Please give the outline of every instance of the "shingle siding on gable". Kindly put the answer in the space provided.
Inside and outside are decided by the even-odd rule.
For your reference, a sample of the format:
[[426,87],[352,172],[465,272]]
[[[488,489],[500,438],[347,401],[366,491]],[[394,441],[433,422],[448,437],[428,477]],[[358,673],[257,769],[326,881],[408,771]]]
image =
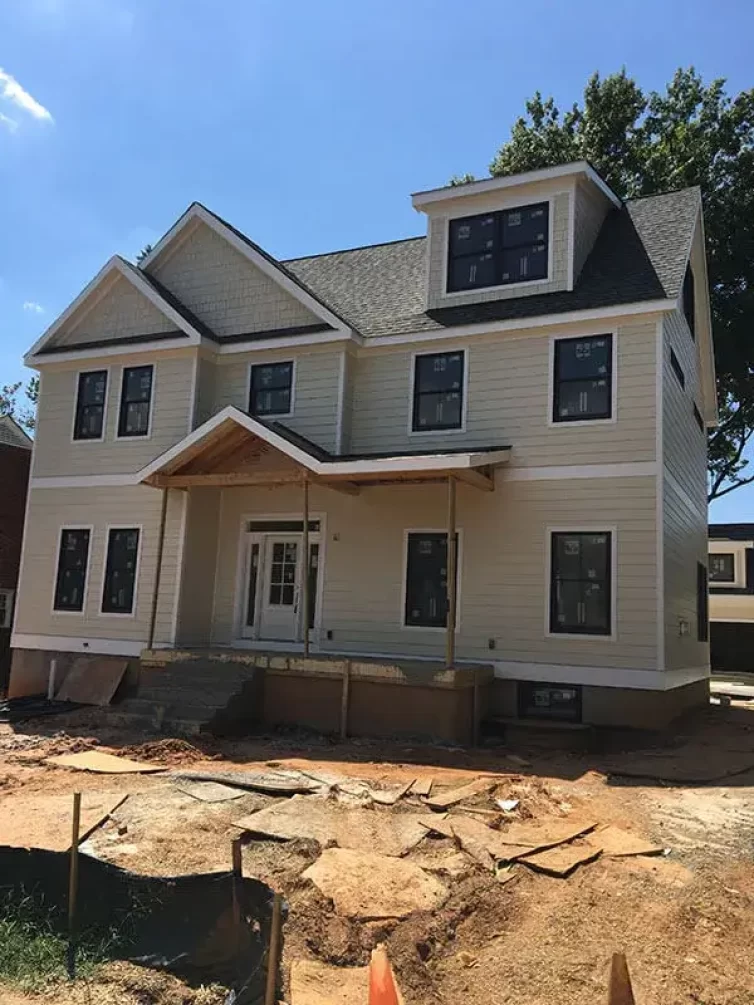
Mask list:
[[[430,217],[428,250],[429,256],[429,286],[428,305],[430,309],[451,305],[473,304],[565,290],[567,286],[568,272],[568,226],[570,193],[561,191],[553,196],[552,249],[553,275],[545,281],[491,289],[480,289],[448,296],[444,294],[447,270],[447,242],[448,216]],[[487,211],[487,208],[475,209],[470,206],[453,211],[452,216],[459,217]],[[527,195],[522,193],[520,205],[541,201],[548,195],[535,194]]]
[[176,324],[168,318],[123,276],[119,276],[90,310],[84,304],[54,336],[48,347],[75,346],[79,344],[102,340],[115,341],[120,339],[142,335],[159,335],[177,331]]
[[149,271],[219,337],[273,330],[320,323],[321,319],[243,256],[207,225],[199,222],[164,262],[157,262]]

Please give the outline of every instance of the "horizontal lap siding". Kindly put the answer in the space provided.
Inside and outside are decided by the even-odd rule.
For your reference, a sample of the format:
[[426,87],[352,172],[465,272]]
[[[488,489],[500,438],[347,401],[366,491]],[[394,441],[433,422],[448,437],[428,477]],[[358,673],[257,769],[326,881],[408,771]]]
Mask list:
[[[353,406],[350,449],[355,452],[471,446],[512,445],[512,465],[588,464],[651,461],[655,459],[655,321],[620,325],[617,331],[617,422],[608,423],[548,425],[552,407],[550,363],[551,345],[550,334],[501,335],[493,339],[452,343],[452,348],[467,348],[468,376],[466,432],[414,435],[409,432],[412,355],[409,350],[374,352],[356,359],[353,376]],[[422,347],[422,351],[448,351],[448,344],[436,343]],[[568,337],[583,334],[576,326],[569,326]]]
[[[461,556],[459,658],[654,669],[656,656],[655,478],[632,478],[561,482],[547,481],[504,484],[490,495],[460,485],[458,495],[458,526],[461,532]],[[327,514],[324,548],[325,573],[322,632],[332,631],[333,639],[322,644],[337,650],[443,657],[444,632],[402,627],[401,592],[405,562],[404,530],[445,527],[446,493],[443,485],[371,488],[354,498],[312,486],[310,511]],[[580,639],[545,638],[547,526],[578,526],[618,526],[618,640]],[[301,514],[301,492],[285,488],[265,491],[225,490],[223,497],[214,620],[214,642],[227,643],[233,638],[241,517],[254,514]],[[488,639],[495,639],[495,651],[488,649]]]
[[[187,434],[192,407],[193,355],[188,353],[173,357],[141,353],[116,364],[99,358],[72,368],[45,370],[42,376],[37,421],[37,441],[34,453],[33,476],[38,477],[128,473],[136,471],[164,452]],[[151,435],[116,440],[123,367],[154,364]],[[109,369],[104,442],[72,441],[72,433],[79,371]]]
[[[708,645],[697,640],[697,563],[707,562],[707,439],[694,420],[692,403],[701,401],[697,343],[693,341],[683,315],[676,310],[664,322],[663,427],[665,477],[664,493],[665,660],[667,669],[706,666],[709,661]],[[685,376],[685,388],[681,387],[670,363],[670,347],[673,347]],[[687,635],[680,634],[684,621],[688,628]]]
[[295,360],[295,382],[293,415],[280,418],[284,424],[329,451],[335,451],[338,419],[338,390],[340,367],[340,352],[330,350],[317,352],[294,352],[283,350],[279,352],[255,352],[219,357],[215,370],[214,412],[230,404],[246,412],[249,406],[250,365]]
[[184,646],[207,646],[210,640],[214,594],[214,580],[217,557],[219,514],[221,491],[216,488],[193,488],[184,494],[187,498],[186,545],[184,552],[177,632],[177,644]]
[[[53,489],[31,489],[28,519],[29,530],[25,544],[16,620],[14,630],[23,634],[147,641],[155,579],[161,506],[161,492],[144,487]],[[100,615],[108,524],[129,527],[142,526],[137,584],[135,617]],[[55,613],[52,608],[61,527],[92,525],[85,611],[81,614]],[[164,543],[163,568],[157,616],[155,641],[171,642],[181,534],[184,492],[172,491],[169,496]]]

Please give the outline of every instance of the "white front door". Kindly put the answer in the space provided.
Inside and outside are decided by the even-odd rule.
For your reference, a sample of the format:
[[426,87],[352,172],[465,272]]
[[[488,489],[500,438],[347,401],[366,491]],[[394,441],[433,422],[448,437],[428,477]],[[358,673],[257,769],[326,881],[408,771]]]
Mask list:
[[259,599],[259,638],[265,640],[293,641],[298,639],[299,615],[301,595],[300,585],[301,571],[301,535],[270,535],[264,537],[264,559],[262,565],[261,592]]

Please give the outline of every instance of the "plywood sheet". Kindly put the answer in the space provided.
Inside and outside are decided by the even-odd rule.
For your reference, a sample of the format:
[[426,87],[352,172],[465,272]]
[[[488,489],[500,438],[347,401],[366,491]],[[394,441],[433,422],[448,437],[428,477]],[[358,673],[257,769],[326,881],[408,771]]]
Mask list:
[[433,781],[432,777],[418,778],[413,784],[411,788],[411,794],[423,797],[428,797],[432,791]]
[[447,899],[448,891],[440,881],[409,861],[347,849],[331,848],[324,851],[318,860],[303,873],[304,878],[311,880],[326,897],[332,899],[339,914],[364,920],[405,917],[416,911],[432,911],[440,907]]
[[[13,793],[0,801],[0,844],[12,847],[31,847],[64,853],[70,849],[72,833],[73,795],[41,795],[29,796]],[[92,793],[84,792],[82,796],[80,824],[80,837],[82,841],[105,821],[128,797],[122,793]]]
[[210,803],[231,801],[242,798],[246,795],[245,791],[220,783],[212,781],[186,781],[177,781],[175,785],[178,790],[191,797],[200,801]]
[[55,756],[46,759],[46,763],[74,769],[111,774],[146,773],[160,772],[166,770],[162,766],[149,763],[139,762],[98,751],[86,751],[79,753]]
[[542,850],[571,841],[580,836],[593,830],[598,823],[592,819],[573,820],[569,818],[550,817],[528,822],[515,823],[499,832],[501,843],[528,847],[533,850]]
[[443,814],[420,817],[420,823],[429,830],[453,839],[466,851],[486,868],[492,868],[493,864],[492,859],[499,861],[512,861],[523,855],[530,854],[533,849],[526,845],[513,845],[504,840],[501,832],[495,831],[481,821],[461,815],[450,816]]
[[497,779],[481,778],[461,787],[453,789],[441,794],[434,795],[427,799],[427,804],[434,809],[444,810],[464,800],[492,790],[497,783]]
[[536,871],[562,878],[566,877],[579,866],[594,860],[600,855],[600,849],[588,844],[584,843],[579,845],[573,844],[562,845],[521,858],[520,861]]
[[292,1005],[364,1005],[368,1001],[369,979],[369,967],[340,967],[332,966],[313,960],[295,960],[291,966],[290,989]]
[[59,700],[104,706],[110,704],[127,669],[127,661],[117,660],[110,658],[95,659],[87,658],[78,658],[73,663],[55,697]]
[[607,825],[589,834],[585,839],[591,846],[599,848],[604,856],[612,858],[662,854],[664,848],[637,835],[613,825]]

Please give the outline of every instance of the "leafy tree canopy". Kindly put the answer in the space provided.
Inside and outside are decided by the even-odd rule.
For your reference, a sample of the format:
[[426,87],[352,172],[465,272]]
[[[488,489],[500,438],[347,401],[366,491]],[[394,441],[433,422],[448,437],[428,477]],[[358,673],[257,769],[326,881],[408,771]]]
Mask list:
[[28,381],[23,393],[30,405],[25,405],[18,400],[22,387],[22,382],[19,381],[8,385],[0,386],[0,416],[9,415],[21,426],[31,433],[34,429],[36,424],[36,408],[39,390],[39,378],[35,376]]

